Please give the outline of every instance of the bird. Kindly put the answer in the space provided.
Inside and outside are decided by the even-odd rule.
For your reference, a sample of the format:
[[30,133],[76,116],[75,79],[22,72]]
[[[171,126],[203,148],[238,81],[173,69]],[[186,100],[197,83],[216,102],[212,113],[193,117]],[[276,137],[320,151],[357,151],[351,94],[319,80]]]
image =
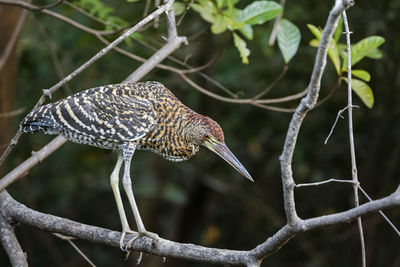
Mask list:
[[[253,182],[253,179],[246,169],[228,148],[224,140],[224,134],[219,124],[209,117],[199,114],[186,106],[174,96],[172,92],[161,83],[153,81],[113,84],[88,89],[69,96],[56,102],[41,106],[31,111],[20,123],[20,128],[23,133],[34,133],[41,132],[45,134],[56,135],[60,134],[70,141],[101,148],[114,150],[118,152],[118,159],[110,177],[110,181],[122,226],[120,241],[120,248],[125,251],[128,246],[124,246],[124,239],[127,234],[136,234],[128,243],[129,245],[138,237],[144,235],[156,240],[159,235],[146,230],[135,201],[130,174],[131,160],[135,150],[149,150],[168,160],[177,162],[187,160],[198,152],[200,146],[204,146],[218,155],[226,161],[243,176]],[[137,232],[132,231],[127,220],[119,188],[119,174],[124,162],[124,172],[122,178],[122,183],[134,216],[137,228]]]

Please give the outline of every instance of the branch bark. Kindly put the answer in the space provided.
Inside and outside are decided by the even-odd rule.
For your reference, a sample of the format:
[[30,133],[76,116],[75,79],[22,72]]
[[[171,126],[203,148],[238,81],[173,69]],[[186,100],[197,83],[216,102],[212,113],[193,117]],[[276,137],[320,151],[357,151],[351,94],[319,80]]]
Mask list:
[[[215,263],[227,265],[258,266],[262,260],[277,251],[298,233],[306,232],[325,227],[338,224],[348,223],[356,219],[360,216],[383,209],[395,206],[400,206],[400,185],[395,192],[387,197],[367,203],[343,212],[322,216],[301,221],[294,226],[288,224],[283,227],[275,234],[253,249],[248,251],[211,248],[190,244],[178,243],[161,238],[156,242],[152,239],[145,236],[139,237],[131,246],[132,250],[144,252],[160,256],[166,256],[201,262]],[[80,223],[70,220],[52,215],[42,213],[31,209],[16,201],[4,190],[0,194],[0,207],[3,216],[8,219],[38,228],[44,231],[58,233],[97,243],[119,248],[119,244],[120,232]],[[129,241],[133,236],[127,234],[125,241]]]
[[[0,241],[8,256],[13,267],[14,266],[19,266],[23,267],[28,265],[26,256],[21,247],[15,235],[14,230],[12,225],[12,221],[4,216],[1,211],[0,216]],[[4,210],[2,208],[0,211]],[[2,206],[0,203],[0,207]]]
[[280,157],[283,190],[284,202],[284,206],[288,223],[289,225],[294,226],[301,221],[298,216],[296,210],[294,196],[294,191],[295,183],[293,178],[292,163],[293,156],[298,134],[303,121],[308,111],[314,107],[317,102],[320,89],[322,75],[324,71],[327,59],[328,47],[329,42],[332,37],[337,25],[339,17],[344,10],[354,3],[350,0],[337,0],[328,17],[326,25],[324,28],[319,47],[317,52],[311,79],[308,88],[308,93],[301,101],[292,117],[284,144],[283,151]]

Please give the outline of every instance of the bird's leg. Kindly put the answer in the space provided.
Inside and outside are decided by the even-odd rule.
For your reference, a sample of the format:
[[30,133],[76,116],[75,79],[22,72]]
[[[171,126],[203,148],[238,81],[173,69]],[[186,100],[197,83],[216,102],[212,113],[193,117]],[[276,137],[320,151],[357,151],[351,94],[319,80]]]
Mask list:
[[[130,174],[130,166],[132,157],[136,146],[132,145],[123,150],[123,158],[125,163],[124,166],[123,185],[130,204],[133,212],[139,234],[148,236],[156,241],[159,237],[157,234],[150,232],[146,230],[143,223],[138,209],[136,203],[133,193],[132,188],[132,184]],[[137,236],[128,242],[129,245],[133,243],[133,241],[139,236]]]
[[123,206],[119,188],[119,172],[121,168],[123,160],[123,155],[119,154],[117,162],[113,171],[110,178],[111,185],[114,195],[118,210],[122,226],[122,232],[120,240],[120,246],[121,250],[127,250],[124,247],[123,241],[127,233],[133,233],[131,234],[137,233],[130,229],[126,216]]

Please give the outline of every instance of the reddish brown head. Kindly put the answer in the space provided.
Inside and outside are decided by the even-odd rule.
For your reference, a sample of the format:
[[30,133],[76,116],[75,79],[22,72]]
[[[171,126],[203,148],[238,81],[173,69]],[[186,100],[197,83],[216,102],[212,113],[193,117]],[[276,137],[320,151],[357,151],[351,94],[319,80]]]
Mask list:
[[224,135],[222,130],[218,123],[208,117],[196,114],[195,122],[191,128],[190,132],[193,134],[192,137],[193,142],[197,145],[202,145],[214,152],[226,161],[240,173],[249,180],[254,181],[250,175],[244,167],[239,161],[233,154],[226,145],[224,141]]
[[202,119],[201,123],[204,128],[207,131],[206,134],[211,134],[217,140],[220,142],[224,142],[224,134],[219,124],[213,120],[209,117],[204,116]]

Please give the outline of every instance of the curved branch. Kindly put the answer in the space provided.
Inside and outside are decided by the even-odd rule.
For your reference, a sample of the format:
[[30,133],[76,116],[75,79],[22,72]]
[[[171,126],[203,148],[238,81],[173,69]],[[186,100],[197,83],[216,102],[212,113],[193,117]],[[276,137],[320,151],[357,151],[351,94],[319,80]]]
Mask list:
[[[253,249],[248,251],[233,250],[212,248],[205,247],[192,244],[186,244],[175,242],[160,238],[158,242],[153,242],[154,240],[145,236],[139,237],[131,246],[132,250],[144,252],[160,256],[167,256],[202,262],[215,263],[227,265],[236,265],[259,266],[262,260],[277,251],[298,233],[306,232],[328,226],[339,224],[348,223],[363,215],[394,206],[400,206],[400,185],[395,192],[387,197],[364,204],[346,211],[299,221],[298,225],[292,226],[288,224],[283,227],[275,234]],[[120,232],[80,223],[70,220],[52,215],[42,213],[31,209],[16,201],[4,190],[0,194],[0,207],[4,217],[9,218],[15,221],[38,228],[44,231],[53,232],[74,237],[93,242],[115,247],[119,247]],[[133,237],[129,235],[125,239],[126,243]]]

